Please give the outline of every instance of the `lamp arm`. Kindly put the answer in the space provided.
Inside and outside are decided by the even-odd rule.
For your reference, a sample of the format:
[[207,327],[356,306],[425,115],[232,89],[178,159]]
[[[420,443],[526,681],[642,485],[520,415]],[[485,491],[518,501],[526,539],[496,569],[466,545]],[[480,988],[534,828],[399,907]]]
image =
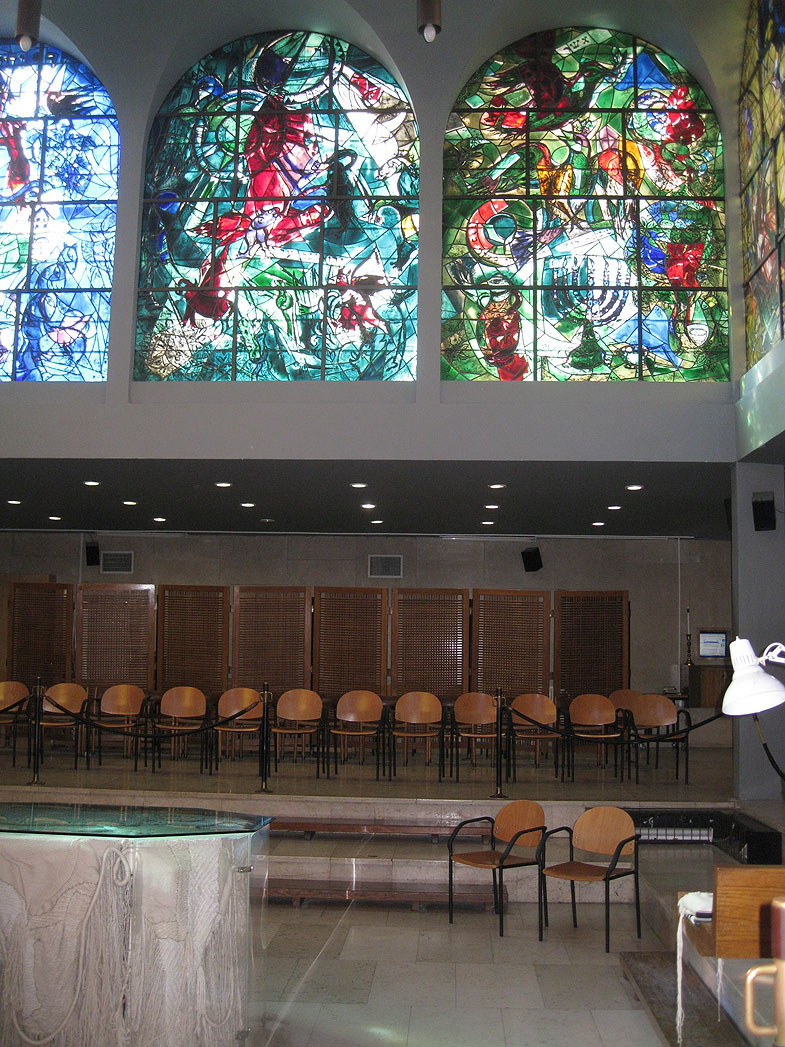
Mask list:
[[777,642],[768,645],[758,660],[761,665],[770,662],[778,664],[785,664],[785,644]]
[[779,766],[770,751],[762,731],[757,712],[753,717],[759,736],[762,745],[765,753],[771,765],[781,779],[785,780],[785,773]]

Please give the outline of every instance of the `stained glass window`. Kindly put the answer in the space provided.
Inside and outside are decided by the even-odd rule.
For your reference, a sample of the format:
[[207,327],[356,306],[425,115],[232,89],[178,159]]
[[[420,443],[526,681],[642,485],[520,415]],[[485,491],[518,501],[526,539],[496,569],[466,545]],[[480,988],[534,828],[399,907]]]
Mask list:
[[13,41],[0,41],[0,324],[0,381],[58,381],[89,382],[106,380],[110,299],[115,241],[119,138],[114,108],[105,89],[87,67],[54,47],[39,46],[24,54]]
[[718,123],[702,88],[678,62],[652,45],[622,32],[595,28],[554,30],[526,37],[495,55],[474,74],[459,96],[449,120],[444,149],[444,200],[442,377],[447,380],[601,381],[636,379],[659,381],[725,380],[729,378],[723,155]]
[[752,0],[749,10],[743,57],[739,127],[741,183],[742,231],[744,259],[747,367],[753,367],[782,337],[782,306],[783,258],[785,254],[785,97],[785,0]]
[[149,381],[413,380],[416,364],[418,137],[411,107],[394,78],[375,60],[351,44],[313,33],[296,32],[243,38],[220,48],[193,66],[170,92],[157,115],[148,144],[134,378]]

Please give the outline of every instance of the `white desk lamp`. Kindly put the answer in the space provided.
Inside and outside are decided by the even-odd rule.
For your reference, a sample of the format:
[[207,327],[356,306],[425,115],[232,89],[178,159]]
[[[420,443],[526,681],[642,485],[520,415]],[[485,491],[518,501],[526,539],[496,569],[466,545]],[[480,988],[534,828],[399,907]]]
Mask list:
[[778,643],[770,644],[759,658],[755,654],[750,641],[738,638],[730,644],[730,652],[733,669],[733,678],[724,695],[721,712],[730,716],[752,715],[762,744],[768,759],[781,778],[785,779],[785,774],[775,761],[764,738],[758,718],[758,713],[775,707],[785,702],[785,684],[765,671],[762,667],[765,663],[785,664],[785,645]]

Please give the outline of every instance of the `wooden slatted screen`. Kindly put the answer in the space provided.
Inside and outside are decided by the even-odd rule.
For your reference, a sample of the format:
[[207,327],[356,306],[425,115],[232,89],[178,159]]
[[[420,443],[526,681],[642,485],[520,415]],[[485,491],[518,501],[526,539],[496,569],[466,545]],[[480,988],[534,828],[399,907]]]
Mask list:
[[76,618],[76,678],[81,684],[105,687],[117,683],[134,684],[148,690],[154,689],[155,613],[155,587],[149,584],[88,584],[78,586]]
[[536,692],[548,694],[550,673],[550,593],[546,591],[481,590],[473,592],[472,623],[472,689],[494,694],[499,686],[508,700],[522,693]]
[[314,689],[326,700],[334,700],[349,689],[369,689],[381,695],[387,694],[387,590],[380,588],[329,588],[316,587],[314,598]]
[[72,658],[73,589],[68,583],[11,582],[10,589],[8,662],[8,679],[21,681],[32,688],[39,676],[44,686],[71,681]]
[[238,586],[234,589],[232,663],[232,686],[247,686],[260,690],[266,681],[276,699],[284,690],[296,687],[310,687],[311,608],[311,589],[301,587],[272,587]]
[[556,693],[564,689],[570,698],[586,692],[608,695],[616,689],[629,687],[629,604],[627,591],[589,591],[581,592],[557,591],[555,599],[555,650],[554,683]]
[[391,690],[395,696],[411,690],[431,691],[441,699],[453,699],[468,690],[469,628],[469,590],[456,589],[397,589],[393,591],[392,614],[392,657]]
[[158,689],[162,691],[177,685],[196,686],[209,695],[220,694],[227,686],[228,664],[229,608],[229,588],[217,586],[193,586],[163,585],[159,588],[158,617]]

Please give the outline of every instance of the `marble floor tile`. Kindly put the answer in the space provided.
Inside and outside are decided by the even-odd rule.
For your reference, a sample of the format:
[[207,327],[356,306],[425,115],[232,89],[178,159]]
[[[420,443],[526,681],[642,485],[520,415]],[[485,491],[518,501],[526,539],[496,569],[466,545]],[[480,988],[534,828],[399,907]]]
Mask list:
[[605,1047],[589,1009],[578,1009],[553,1011],[548,1009],[535,1010],[523,1008],[509,1007],[502,1010],[505,1033],[505,1043],[512,1047]]
[[323,957],[317,961],[299,960],[284,991],[284,998],[305,1002],[364,1004],[368,1002],[377,964],[372,961],[341,960],[337,957],[329,962]]
[[375,1005],[387,1000],[393,999],[409,1003],[412,1007],[416,1004],[428,1004],[437,999],[446,1010],[454,1010],[456,997],[455,987],[456,973],[456,965],[452,963],[422,962],[411,964],[381,959],[377,964],[369,1000]]
[[449,926],[441,929],[424,930],[420,932],[416,959],[419,961],[461,963],[490,963],[493,957],[489,931],[458,929]]
[[418,958],[418,948],[421,938],[420,932],[415,928],[400,928],[387,925],[380,927],[369,925],[357,925],[350,928],[340,955],[340,960],[377,960],[385,957],[401,962],[414,963]]
[[635,1009],[640,1006],[635,999],[632,989],[624,979],[619,968],[600,966],[595,964],[535,965],[544,1007],[552,1011],[587,1010],[600,1006],[606,1009]]
[[592,1015],[604,1047],[617,1047],[621,1043],[627,1047],[660,1047],[662,1040],[644,1011],[616,1010],[593,1010]]
[[412,1006],[407,1047],[501,1047],[505,1046],[505,1031],[500,1008],[479,1007],[469,1010],[451,1011],[436,1003],[416,1004]]
[[540,1009],[543,1005],[543,1000],[534,966],[530,964],[483,964],[474,963],[456,965],[456,1008],[461,1011],[490,1006]]

